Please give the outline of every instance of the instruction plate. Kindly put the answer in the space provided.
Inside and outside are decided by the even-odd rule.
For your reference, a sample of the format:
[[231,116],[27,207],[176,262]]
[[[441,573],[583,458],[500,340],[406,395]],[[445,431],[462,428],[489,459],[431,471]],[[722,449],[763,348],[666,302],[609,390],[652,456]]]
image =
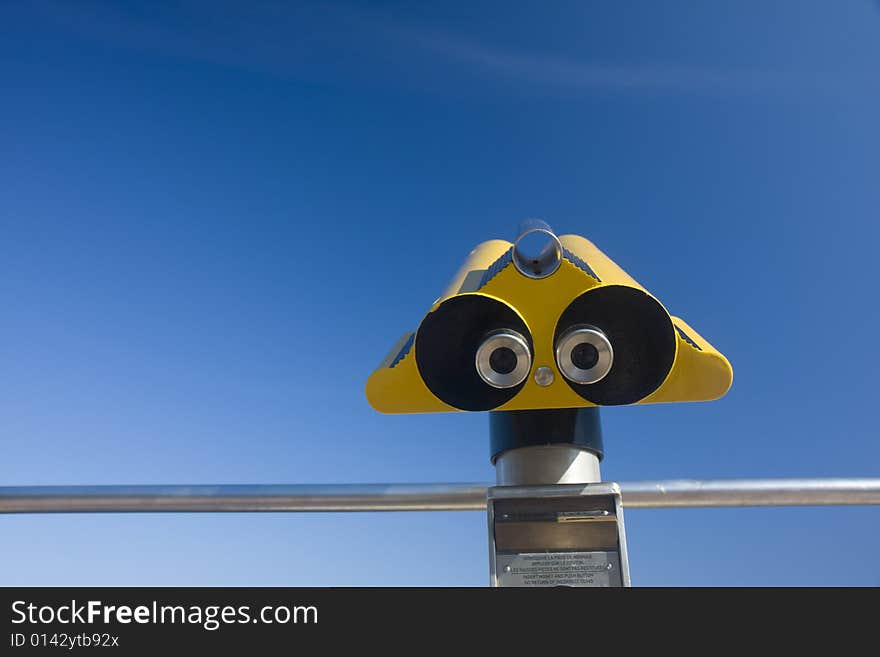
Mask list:
[[538,587],[561,586],[584,587],[621,587],[618,551],[578,551],[574,552],[504,553],[498,553],[496,559],[498,585],[512,587]]

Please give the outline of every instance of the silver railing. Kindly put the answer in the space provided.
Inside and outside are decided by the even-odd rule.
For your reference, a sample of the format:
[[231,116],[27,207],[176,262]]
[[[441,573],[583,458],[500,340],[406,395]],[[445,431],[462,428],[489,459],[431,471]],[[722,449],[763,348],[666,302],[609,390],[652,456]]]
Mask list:
[[[0,487],[0,513],[183,512],[258,512],[457,511],[482,510],[486,508],[487,484],[454,483],[450,484],[357,484],[321,485],[64,486],[26,486]],[[836,479],[761,479],[644,481],[620,484],[625,508],[640,508],[863,505],[880,505],[880,478],[840,478]]]

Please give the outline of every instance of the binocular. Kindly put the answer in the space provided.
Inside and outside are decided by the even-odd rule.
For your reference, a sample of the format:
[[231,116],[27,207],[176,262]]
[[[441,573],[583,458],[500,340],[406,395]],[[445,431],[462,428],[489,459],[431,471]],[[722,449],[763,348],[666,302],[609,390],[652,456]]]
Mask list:
[[415,331],[404,333],[366,383],[367,401],[378,411],[388,413],[557,409],[630,404],[713,400],[725,394],[732,382],[732,369],[727,359],[681,318],[674,316],[652,295],[590,241],[578,235],[556,235],[544,221],[525,221],[515,242],[492,240],[478,244]]

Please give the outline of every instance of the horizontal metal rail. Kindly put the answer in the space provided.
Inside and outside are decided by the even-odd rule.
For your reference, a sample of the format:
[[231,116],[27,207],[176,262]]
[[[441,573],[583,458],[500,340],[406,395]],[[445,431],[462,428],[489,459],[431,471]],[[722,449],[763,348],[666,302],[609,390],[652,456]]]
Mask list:
[[[222,485],[166,486],[36,486],[0,487],[0,513],[177,512],[318,512],[383,511],[461,511],[486,509],[487,484],[454,484]],[[768,479],[647,481],[620,484],[625,507],[634,508],[860,505],[880,505],[880,478],[864,479]]]

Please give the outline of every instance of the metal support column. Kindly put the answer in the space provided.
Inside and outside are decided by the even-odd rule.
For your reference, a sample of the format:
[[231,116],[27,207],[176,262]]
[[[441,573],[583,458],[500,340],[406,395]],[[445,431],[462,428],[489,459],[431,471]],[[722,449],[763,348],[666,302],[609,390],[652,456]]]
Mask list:
[[525,411],[490,412],[490,443],[491,459],[496,469],[496,482],[498,486],[591,483],[601,482],[600,463],[604,453],[599,412],[599,408],[580,408]]
[[630,582],[620,489],[614,483],[601,483],[599,463],[603,453],[602,438],[598,407],[490,413],[490,433],[492,460],[496,468],[497,486],[489,489],[487,502],[489,539],[490,585],[497,586],[628,586]]

